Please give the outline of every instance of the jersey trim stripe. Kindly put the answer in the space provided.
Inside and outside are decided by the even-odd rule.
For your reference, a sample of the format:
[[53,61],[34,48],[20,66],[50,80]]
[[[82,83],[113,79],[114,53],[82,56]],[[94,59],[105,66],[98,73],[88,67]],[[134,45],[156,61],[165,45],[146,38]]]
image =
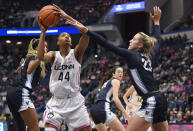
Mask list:
[[110,103],[106,102],[105,103],[105,109],[106,117],[105,122],[107,122],[108,118],[108,113],[112,112],[110,110]]
[[151,115],[151,121],[153,121],[153,116],[156,104],[155,97],[154,95],[153,97],[149,97],[151,98],[149,99],[153,101],[149,103],[152,105],[153,105],[153,107],[151,111],[152,112]]
[[109,103],[110,101],[110,99],[109,99],[111,95],[112,89],[112,85],[107,93],[106,98],[106,99]]
[[34,71],[30,74],[26,74],[27,76],[26,75],[27,80],[26,81],[25,86],[31,89],[32,89],[32,85],[31,84],[33,80],[33,76],[35,71]]
[[138,73],[137,69],[130,69],[131,74],[133,78],[133,79],[138,87],[144,94],[148,93],[148,91],[142,81]]
[[24,92],[24,88],[22,88],[22,95],[21,93],[22,99],[22,105],[21,103],[20,107],[18,111],[20,111],[24,102],[24,98],[23,100],[24,94],[23,96]]

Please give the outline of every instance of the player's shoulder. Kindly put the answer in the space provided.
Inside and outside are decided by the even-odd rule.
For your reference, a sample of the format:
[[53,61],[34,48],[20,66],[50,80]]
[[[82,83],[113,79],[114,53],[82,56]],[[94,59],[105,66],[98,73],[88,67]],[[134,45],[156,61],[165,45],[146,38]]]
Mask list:
[[121,81],[115,78],[112,78],[111,83],[115,83],[119,84],[120,82]]
[[56,56],[56,52],[58,51],[50,51],[46,54],[51,57],[55,57]]
[[136,61],[137,59],[141,59],[142,55],[142,53],[138,51],[129,51],[131,55],[132,59],[132,60]]
[[50,51],[46,54],[56,54],[57,51]]

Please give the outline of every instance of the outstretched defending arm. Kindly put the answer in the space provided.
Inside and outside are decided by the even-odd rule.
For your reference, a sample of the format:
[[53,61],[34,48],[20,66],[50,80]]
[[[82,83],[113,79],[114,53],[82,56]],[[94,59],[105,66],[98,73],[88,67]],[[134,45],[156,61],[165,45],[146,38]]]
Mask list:
[[113,52],[121,56],[126,58],[130,58],[131,56],[132,55],[133,55],[132,51],[128,51],[128,49],[120,48],[114,45],[105,39],[105,38],[98,34],[94,32],[90,31],[89,30],[87,34],[91,37],[90,38],[96,39],[94,40],[98,41],[97,43],[107,49],[108,49]]
[[45,53],[45,36],[47,35],[45,35],[47,28],[45,28],[40,22],[39,25],[41,29],[40,39],[39,42],[37,50],[38,50],[38,59],[42,61],[48,62],[52,62],[55,55],[55,52],[51,51],[47,53],[46,51]]

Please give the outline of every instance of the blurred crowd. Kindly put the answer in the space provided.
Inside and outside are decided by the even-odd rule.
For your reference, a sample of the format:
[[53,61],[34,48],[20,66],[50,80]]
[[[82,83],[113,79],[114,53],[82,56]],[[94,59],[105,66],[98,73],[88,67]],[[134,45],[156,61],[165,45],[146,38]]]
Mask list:
[[[64,0],[66,1],[58,0],[53,1],[51,0],[42,1],[36,0],[30,1],[14,0],[16,1],[8,0],[1,0],[0,3],[0,28],[10,28],[27,27],[38,26],[38,24],[32,24],[35,22],[33,22],[37,17],[37,12],[33,12],[35,13],[27,19],[27,15],[29,15],[28,11],[38,11],[44,6],[54,3],[58,5],[71,16],[78,20],[82,23],[87,25],[90,24],[97,23],[98,20],[109,11],[114,4],[119,3],[124,3],[129,2],[140,1],[142,0]],[[60,20],[57,26],[61,26],[65,25],[65,21],[61,21]],[[25,20],[25,21],[22,20],[26,19]]]
[[193,44],[191,43],[187,43],[186,40],[187,42],[186,36],[182,37],[179,34],[178,36],[164,40],[162,44],[161,52],[159,58],[160,62],[160,66],[159,67],[155,69],[155,75],[159,83],[161,84],[160,87],[163,90],[167,90],[166,93],[165,93],[168,99],[168,119],[169,123],[193,123]]

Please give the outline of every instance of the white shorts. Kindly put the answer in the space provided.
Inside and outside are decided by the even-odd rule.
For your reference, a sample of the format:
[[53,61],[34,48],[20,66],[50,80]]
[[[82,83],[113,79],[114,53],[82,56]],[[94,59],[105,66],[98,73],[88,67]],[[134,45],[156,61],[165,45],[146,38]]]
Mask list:
[[156,107],[156,103],[155,96],[151,96],[153,97],[149,97],[146,101],[148,102],[146,102],[146,106],[142,106],[138,112],[136,114],[140,117],[144,117],[147,122],[153,122],[153,120],[154,114],[153,116],[154,112],[154,111]]
[[22,98],[22,102],[18,111],[19,112],[26,110],[29,108],[35,108],[35,107],[32,101],[31,102],[31,98],[29,96],[29,91],[27,89],[23,88],[22,89],[22,95],[21,93]]
[[131,110],[130,108],[129,110],[126,106],[126,110],[129,115],[130,118],[132,118],[137,112],[140,108],[142,106],[137,106],[130,103],[132,106]]
[[51,98],[48,102],[46,106],[46,109],[44,113],[43,119],[45,123],[48,123],[54,126],[59,129],[64,119],[67,125],[70,130],[68,131],[72,131],[86,127],[91,125],[91,123],[87,109],[85,105],[84,104],[84,97],[79,93],[74,97],[70,98],[58,99],[54,97]]

